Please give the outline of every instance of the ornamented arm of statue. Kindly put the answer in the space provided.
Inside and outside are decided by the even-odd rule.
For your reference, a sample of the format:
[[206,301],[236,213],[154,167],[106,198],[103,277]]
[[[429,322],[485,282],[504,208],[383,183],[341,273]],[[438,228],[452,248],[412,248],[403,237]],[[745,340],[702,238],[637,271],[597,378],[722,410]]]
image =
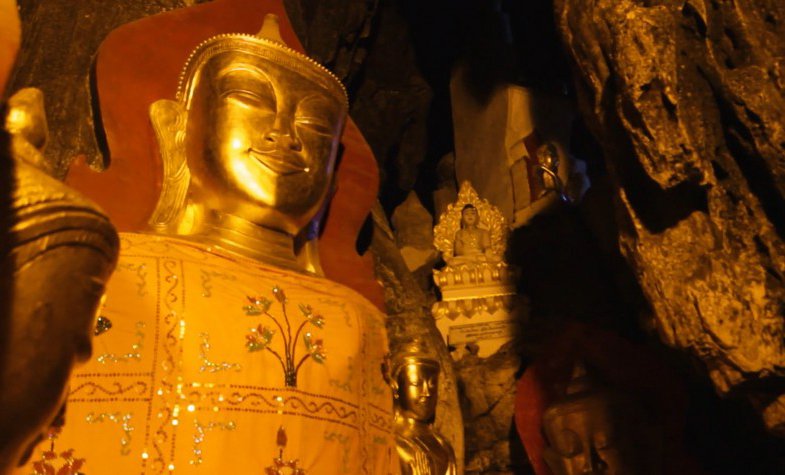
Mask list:
[[152,104],[149,111],[151,120],[159,145],[163,168],[163,179],[161,193],[155,209],[148,223],[155,229],[162,230],[175,221],[183,209],[190,180],[190,172],[187,165],[184,143],[185,136],[186,114],[183,105],[176,101],[163,99]]

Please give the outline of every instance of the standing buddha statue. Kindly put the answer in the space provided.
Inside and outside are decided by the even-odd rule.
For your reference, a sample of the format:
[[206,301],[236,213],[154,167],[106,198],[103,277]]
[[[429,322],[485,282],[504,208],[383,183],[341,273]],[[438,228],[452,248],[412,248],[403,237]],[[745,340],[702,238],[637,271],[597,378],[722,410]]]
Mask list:
[[183,70],[176,100],[158,100],[150,109],[164,165],[163,189],[148,233],[121,233],[121,256],[115,276],[110,280],[103,316],[112,322],[112,328],[97,339],[94,357],[73,380],[66,426],[58,442],[85,460],[84,472],[102,474],[221,473],[246,474],[397,474],[391,391],[384,381],[380,366],[387,347],[382,313],[358,294],[311,271],[317,266],[297,259],[294,238],[322,211],[331,183],[337,150],[348,107],[346,92],[337,78],[317,63],[284,45],[278,33],[276,17],[268,16],[259,35],[227,34],[207,39],[193,51]]
[[457,467],[454,452],[448,441],[433,428],[436,409],[438,385],[438,378],[441,368],[440,363],[426,352],[422,341],[416,340],[403,343],[389,363],[388,381],[392,388],[395,401],[395,428],[397,439],[397,451],[400,461],[402,475],[457,475]]

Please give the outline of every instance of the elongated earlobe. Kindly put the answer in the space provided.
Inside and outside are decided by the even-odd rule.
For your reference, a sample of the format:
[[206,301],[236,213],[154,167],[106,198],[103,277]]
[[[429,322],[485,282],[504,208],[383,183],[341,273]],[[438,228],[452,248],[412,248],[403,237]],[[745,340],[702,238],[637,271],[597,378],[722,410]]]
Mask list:
[[187,165],[184,142],[186,122],[186,112],[184,106],[178,102],[164,99],[154,102],[150,107],[150,118],[155,131],[163,167],[163,174],[162,187],[156,207],[148,223],[155,229],[163,229],[175,221],[182,211],[185,203],[186,194],[190,183],[190,171]]

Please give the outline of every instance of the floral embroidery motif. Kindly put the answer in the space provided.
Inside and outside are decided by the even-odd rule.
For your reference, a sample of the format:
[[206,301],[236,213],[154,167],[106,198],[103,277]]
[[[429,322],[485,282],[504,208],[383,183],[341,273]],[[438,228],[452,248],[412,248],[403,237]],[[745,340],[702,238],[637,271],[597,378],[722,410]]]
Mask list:
[[[287,387],[297,387],[297,375],[302,364],[310,358],[321,365],[326,359],[323,341],[316,337],[309,331],[302,332],[308,324],[321,328],[325,325],[325,318],[320,314],[315,312],[310,305],[302,304],[298,306],[303,318],[292,337],[292,324],[287,312],[287,299],[284,291],[276,285],[272,290],[275,300],[281,305],[283,318],[283,322],[269,312],[273,304],[271,300],[261,296],[247,297],[250,304],[243,307],[245,314],[249,316],[268,316],[277,327],[283,341],[283,356],[271,346],[277,330],[268,327],[260,323],[247,334],[245,345],[249,352],[254,352],[266,350],[273,354],[279,361],[283,370]],[[297,343],[301,335],[306,354],[297,361]]]
[[34,469],[34,475],[80,475],[79,469],[85,464],[85,459],[77,459],[73,457],[73,448],[59,454],[60,458],[64,461],[64,465],[60,469],[56,469],[53,464],[57,460],[58,456],[54,451],[47,451],[43,453],[42,460],[33,463]]
[[[85,459],[82,458],[78,459],[73,457],[74,449],[70,449],[62,452],[58,455],[54,448],[55,442],[61,431],[59,427],[51,427],[47,436],[50,442],[50,448],[42,453],[41,460],[33,463],[33,475],[81,475],[80,470],[85,463]],[[62,459],[63,464],[59,469],[54,467],[58,458]]]
[[265,468],[265,475],[307,475],[307,472],[303,469],[298,467],[299,463],[299,459],[294,459],[284,460],[283,453],[288,441],[288,438],[284,428],[280,427],[278,430],[276,439],[279,450],[279,455],[273,459],[273,465]]

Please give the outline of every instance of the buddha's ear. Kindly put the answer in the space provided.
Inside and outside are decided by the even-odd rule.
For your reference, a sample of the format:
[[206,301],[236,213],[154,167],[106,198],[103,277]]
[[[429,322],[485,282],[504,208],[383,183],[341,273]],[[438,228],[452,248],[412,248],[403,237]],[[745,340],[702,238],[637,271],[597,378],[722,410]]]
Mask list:
[[57,167],[55,162],[43,154],[44,150],[49,137],[47,121],[44,104],[44,93],[39,89],[30,87],[18,90],[7,100],[4,122],[0,127],[4,127],[11,138],[11,154],[15,159],[24,161],[51,176],[57,178]]
[[160,100],[153,103],[150,107],[150,118],[157,137],[163,169],[163,176],[161,192],[155,209],[149,221],[150,226],[159,229],[164,228],[174,222],[184,207],[186,195],[190,181],[190,172],[187,165],[185,150],[186,111],[184,105],[178,102],[170,100]]
[[542,455],[545,462],[548,467],[555,475],[569,475],[565,469],[564,465],[565,461],[555,449],[547,445],[543,450]]
[[381,365],[381,370],[383,377],[385,381],[393,390],[393,396],[397,399],[398,384],[395,378],[392,373],[392,356],[388,351],[385,355]]

